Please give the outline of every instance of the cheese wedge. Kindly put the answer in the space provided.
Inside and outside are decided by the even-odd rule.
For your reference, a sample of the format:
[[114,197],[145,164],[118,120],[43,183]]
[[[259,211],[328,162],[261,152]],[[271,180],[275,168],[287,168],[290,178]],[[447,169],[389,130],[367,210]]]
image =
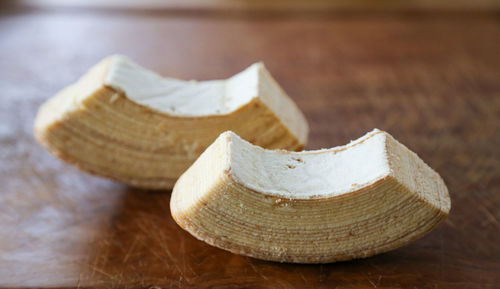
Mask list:
[[262,63],[255,63],[242,72],[226,80],[200,81],[185,81],[162,77],[139,66],[123,56],[111,56],[100,62],[74,84],[66,88],[42,105],[36,118],[34,129],[37,140],[53,154],[85,171],[138,187],[154,189],[171,189],[176,180],[217,137],[221,133],[227,130],[233,130],[249,141],[263,147],[299,150],[306,145],[308,126],[303,114],[273,79]]
[[315,151],[291,152],[282,150],[272,151],[250,144],[231,132],[224,132],[180,178],[174,187],[171,199],[171,213],[176,222],[195,237],[212,245],[235,253],[271,261],[309,263],[323,263],[367,257],[403,246],[431,231],[447,216],[450,209],[450,200],[447,189],[441,177],[412,152],[385,132],[376,130],[344,146]]

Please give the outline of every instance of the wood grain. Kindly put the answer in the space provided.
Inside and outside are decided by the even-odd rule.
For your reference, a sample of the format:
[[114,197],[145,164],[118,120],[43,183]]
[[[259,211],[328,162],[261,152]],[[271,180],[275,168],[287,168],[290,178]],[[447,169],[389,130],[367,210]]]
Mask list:
[[[296,17],[253,13],[249,15],[182,15],[154,13],[104,13],[95,11],[2,9],[0,16],[0,180],[0,287],[56,287],[185,288],[499,288],[500,280],[500,136],[500,21],[496,14],[382,14],[328,15]],[[311,125],[310,149],[341,145],[376,127],[387,131],[415,152],[441,174],[448,186],[452,200],[452,211],[447,221],[428,236],[406,247],[368,259],[322,265],[296,265],[265,262],[231,254],[199,242],[176,226],[169,213],[170,192],[141,191],[84,174],[54,158],[34,142],[32,125],[36,110],[43,101],[74,80],[102,57],[117,52],[128,55],[146,67],[174,77],[203,79],[224,78],[261,59],[288,93],[304,111]]]

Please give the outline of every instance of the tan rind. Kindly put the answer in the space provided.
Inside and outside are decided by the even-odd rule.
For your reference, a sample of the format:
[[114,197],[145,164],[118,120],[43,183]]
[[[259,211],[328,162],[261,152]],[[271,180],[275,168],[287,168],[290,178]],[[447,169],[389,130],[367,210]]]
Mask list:
[[[290,128],[278,117],[278,113],[260,97],[256,97],[230,114],[194,117],[184,117],[168,115],[132,101],[124,94],[104,85],[104,81],[110,65],[109,57],[94,67],[76,83],[63,90],[40,107],[35,121],[34,130],[37,141],[56,156],[88,172],[138,187],[153,189],[167,189],[172,188],[176,180],[217,137],[222,131],[233,130],[249,141],[263,147],[274,149],[279,148],[294,150],[300,150],[304,147],[308,129],[307,124],[300,111],[291,109],[303,123]],[[285,95],[274,95],[270,97],[286,98],[285,102],[292,101]],[[299,130],[297,134],[292,133],[290,129]]]
[[[239,254],[270,261],[305,263],[324,263],[368,257],[400,247],[419,238],[432,230],[445,219],[450,209],[450,202],[446,186],[440,177],[413,153],[384,132],[391,172],[370,184],[339,195],[334,194],[307,198],[287,198],[251,189],[245,184],[237,182],[231,174],[231,160],[227,151],[231,149],[226,136],[219,138],[181,177],[174,187],[171,199],[171,213],[176,222],[195,237],[217,247]],[[414,174],[420,176],[415,179],[401,177]]]

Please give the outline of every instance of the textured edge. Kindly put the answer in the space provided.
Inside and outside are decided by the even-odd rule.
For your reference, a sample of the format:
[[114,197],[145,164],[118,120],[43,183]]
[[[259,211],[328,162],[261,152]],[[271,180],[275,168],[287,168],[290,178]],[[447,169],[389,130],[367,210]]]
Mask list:
[[[369,248],[343,255],[339,255],[322,258],[313,257],[309,258],[297,258],[292,256],[276,257],[272,253],[261,251],[245,246],[238,245],[231,241],[225,241],[194,225],[193,221],[190,216],[196,218],[197,210],[205,206],[207,201],[220,202],[226,197],[230,197],[231,191],[237,187],[246,192],[260,195],[264,198],[273,197],[261,192],[252,190],[234,180],[229,170],[222,172],[215,172],[214,177],[216,181],[214,185],[202,192],[198,192],[204,201],[193,206],[189,210],[181,211],[177,210],[174,198],[171,202],[172,216],[176,222],[195,237],[209,244],[234,253],[270,261],[301,263],[326,263],[368,257],[395,249],[417,240],[431,231],[441,223],[448,216],[449,207],[437,206],[426,198],[422,198],[419,193],[411,190],[391,173],[369,185],[341,195],[319,199],[286,200],[290,202],[298,201],[307,202],[326,202],[344,199],[358,195],[367,194],[370,190],[383,185],[392,186],[399,189],[392,191],[401,198],[409,198],[428,214],[432,216],[420,222],[415,229],[386,244],[382,244],[377,247]],[[387,140],[394,141],[401,146],[401,150],[411,151],[396,141],[388,134],[384,132],[386,139],[386,150],[388,149]],[[182,193],[174,188],[173,196],[180,199]],[[190,175],[196,171],[189,170],[184,174],[184,178],[195,177]],[[202,161],[210,162],[210,156],[206,155]],[[447,196],[447,190],[443,182],[442,184]],[[413,152],[411,156],[418,158],[423,163]],[[435,173],[428,165],[426,169],[431,170]],[[390,152],[386,151],[389,159]],[[180,180],[176,186],[184,180]]]

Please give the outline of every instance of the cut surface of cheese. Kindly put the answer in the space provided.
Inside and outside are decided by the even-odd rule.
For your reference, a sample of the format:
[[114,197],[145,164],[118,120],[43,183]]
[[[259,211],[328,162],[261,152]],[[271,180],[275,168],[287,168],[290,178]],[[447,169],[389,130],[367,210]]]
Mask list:
[[231,131],[223,133],[180,178],[174,188],[171,199],[171,213],[176,222],[195,237],[217,247],[236,253],[266,260],[285,262],[312,263],[323,263],[367,257],[403,246],[431,231],[447,216],[451,205],[447,188],[440,176],[421,160],[418,156],[385,132],[376,130],[344,146],[314,151],[292,152],[281,150],[272,151],[250,144]]
[[103,60],[92,68],[74,84],[64,89],[40,107],[35,122],[34,129],[37,140],[53,154],[85,171],[135,186],[153,189],[171,189],[176,180],[217,137],[221,133],[227,130],[233,130],[254,144],[273,149],[301,150],[307,142],[308,126],[304,115],[280,87],[261,63],[257,63],[232,77],[225,80],[197,81],[187,81],[163,77],[136,64],[124,56],[114,55]]

